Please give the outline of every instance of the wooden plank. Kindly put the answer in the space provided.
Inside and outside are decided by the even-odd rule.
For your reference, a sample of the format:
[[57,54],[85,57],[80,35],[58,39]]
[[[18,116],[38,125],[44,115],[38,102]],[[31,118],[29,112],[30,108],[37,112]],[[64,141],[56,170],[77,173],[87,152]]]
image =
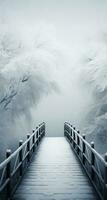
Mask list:
[[72,151],[67,141],[63,137],[61,138],[44,138],[39,148],[37,153],[28,169],[28,170],[23,179],[13,198],[15,200],[72,200],[97,200],[98,198],[89,180],[80,164],[75,155]]

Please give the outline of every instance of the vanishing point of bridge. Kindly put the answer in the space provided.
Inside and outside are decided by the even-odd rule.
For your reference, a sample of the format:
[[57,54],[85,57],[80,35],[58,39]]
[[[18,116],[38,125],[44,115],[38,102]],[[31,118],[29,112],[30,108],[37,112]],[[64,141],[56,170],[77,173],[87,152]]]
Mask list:
[[103,158],[98,154],[94,148],[94,143],[89,144],[85,139],[85,135],[81,135],[73,126],[66,122],[64,125],[64,137],[52,137],[54,138],[45,137],[45,123],[40,124],[32,133],[27,135],[27,139],[24,143],[21,139],[19,142],[19,148],[13,153],[11,153],[11,150],[7,150],[6,154],[6,158],[0,165],[0,200],[60,200],[99,200],[97,199],[106,200],[107,198],[107,155]]

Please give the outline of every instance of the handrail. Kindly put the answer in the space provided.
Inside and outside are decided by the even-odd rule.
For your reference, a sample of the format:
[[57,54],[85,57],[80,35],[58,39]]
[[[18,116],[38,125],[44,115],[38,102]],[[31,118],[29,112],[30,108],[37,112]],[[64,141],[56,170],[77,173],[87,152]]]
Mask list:
[[44,135],[45,137],[45,124],[44,122],[42,123],[32,131],[32,134],[28,134],[27,136],[27,140],[23,143],[23,142],[21,139],[19,142],[19,146],[12,154],[10,149],[7,149],[6,154],[6,158],[0,165],[0,199],[4,200],[9,199],[11,199],[11,197],[16,189],[18,184],[26,170],[30,162],[32,156],[40,142],[43,137]]
[[[87,146],[92,149],[92,150],[100,160],[103,160],[101,161],[105,163],[105,159],[94,149],[90,146],[92,145],[90,144],[85,140],[84,139],[84,137],[83,139],[82,135],[81,135],[77,132],[78,131],[74,129],[73,131],[78,135],[79,135],[79,139],[80,138],[83,140],[84,140],[84,141]],[[67,124],[70,129],[72,127],[73,130],[73,126],[66,122],[64,123]],[[75,127],[74,126],[74,128],[75,128]]]
[[106,200],[107,198],[107,154],[106,152],[104,159],[94,148],[94,142],[90,142],[92,143],[90,145],[86,140],[86,139],[85,135],[81,135],[79,131],[77,131],[75,127],[73,127],[70,123],[66,122],[64,124],[64,134],[68,141],[75,152],[85,170],[88,176],[101,200]]
[[7,164],[8,164],[9,161],[14,157],[15,157],[16,154],[28,143],[35,134],[39,129],[41,127],[38,128],[37,126],[37,128],[33,134],[19,147],[15,150],[17,151],[15,151],[6,159],[0,164],[0,170]]

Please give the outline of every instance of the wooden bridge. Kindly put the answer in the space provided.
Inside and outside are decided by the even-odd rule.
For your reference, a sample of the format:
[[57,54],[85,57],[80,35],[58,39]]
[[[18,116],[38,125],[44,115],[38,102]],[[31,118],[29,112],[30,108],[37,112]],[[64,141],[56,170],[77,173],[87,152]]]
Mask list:
[[100,199],[103,200],[107,200],[107,153],[104,159],[98,154],[94,148],[94,143],[89,144],[85,139],[85,135],[81,135],[73,126],[66,122],[64,125],[64,137],[52,137],[54,138],[45,137],[45,123],[40,124],[32,133],[27,135],[27,140],[23,143],[22,139],[19,142],[19,148],[13,153],[11,153],[11,150],[7,150],[6,154],[6,158],[0,165],[0,200],[60,200],[96,200]]

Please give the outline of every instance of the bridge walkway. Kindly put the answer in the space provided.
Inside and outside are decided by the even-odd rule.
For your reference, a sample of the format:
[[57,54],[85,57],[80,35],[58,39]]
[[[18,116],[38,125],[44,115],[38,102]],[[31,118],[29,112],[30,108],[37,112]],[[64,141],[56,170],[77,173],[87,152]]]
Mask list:
[[72,150],[69,144],[65,138],[63,137],[52,137],[54,138],[45,137],[42,141],[40,146],[39,146],[38,150],[34,156],[32,161],[18,188],[15,193],[13,199],[16,200],[98,200],[98,198],[94,189],[90,182],[90,181],[75,154]]

